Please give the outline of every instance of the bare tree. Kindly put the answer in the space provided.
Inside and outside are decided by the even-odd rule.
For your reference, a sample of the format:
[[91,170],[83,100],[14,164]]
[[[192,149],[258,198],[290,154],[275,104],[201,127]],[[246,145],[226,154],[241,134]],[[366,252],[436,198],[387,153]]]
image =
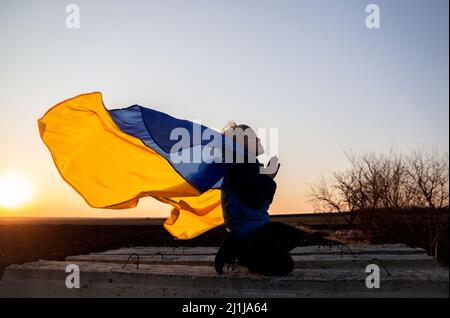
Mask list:
[[[413,195],[414,198],[413,205],[419,208],[425,209],[426,213],[419,215],[428,226],[427,244],[431,254],[437,256],[439,245],[445,233],[448,233],[448,222],[442,222],[442,218],[447,218],[449,201],[449,157],[448,153],[442,153],[435,149],[430,153],[425,153],[422,149],[412,151],[408,159],[409,169],[408,168],[409,184],[409,190]],[[443,209],[447,207],[447,212]]]
[[435,254],[441,239],[448,231],[448,223],[442,220],[443,216],[448,215],[449,193],[449,160],[448,153],[442,154],[435,150],[429,154],[419,150],[413,151],[408,155],[397,154],[391,149],[386,155],[373,153],[364,153],[360,155],[344,153],[350,162],[350,167],[343,171],[334,173],[331,180],[327,182],[323,177],[320,183],[311,187],[311,199],[318,210],[340,213],[350,226],[357,218],[359,224],[369,231],[382,231],[389,226],[395,231],[395,225],[413,235],[422,235],[421,231],[417,231],[417,226],[428,225],[427,236],[423,243],[429,246],[430,254]]
[[356,217],[356,212],[353,208],[354,206],[351,201],[340,190],[336,184],[329,185],[323,177],[318,184],[311,187],[311,191],[310,200],[313,204],[316,211],[335,212],[340,213],[340,214],[348,225],[351,225],[354,221]]
[[430,153],[426,153],[421,149],[419,150],[413,150],[408,159],[408,175],[410,179],[409,189],[414,195],[415,200],[414,203],[417,207],[422,207],[436,209],[447,207],[449,203],[449,157],[448,153],[441,153],[435,149]]

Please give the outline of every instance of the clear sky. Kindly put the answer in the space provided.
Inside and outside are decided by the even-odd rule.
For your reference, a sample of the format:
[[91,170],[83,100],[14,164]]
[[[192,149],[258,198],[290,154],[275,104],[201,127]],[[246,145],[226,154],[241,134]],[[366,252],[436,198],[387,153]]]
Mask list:
[[[74,0],[68,1],[0,0],[0,176],[17,172],[32,183],[33,197],[25,206],[12,209],[0,208],[0,216],[88,216],[97,217],[168,216],[169,208],[150,198],[143,199],[137,208],[129,210],[105,210],[89,208],[82,198],[61,179],[44,144],[40,139],[36,122],[48,108],[63,100],[85,92],[102,91],[106,107],[112,109],[137,104],[158,109],[177,117],[198,120],[211,127],[221,128],[230,118],[255,127],[279,128],[279,155],[282,166],[277,178],[278,190],[270,213],[308,212],[312,209],[308,202],[309,186],[320,178],[348,166],[344,151],[371,151],[384,152],[391,148],[401,152],[418,145],[448,151],[449,139],[449,2],[445,0],[396,1],[330,0],[300,0],[288,1],[243,0],[221,1],[207,0],[122,1]],[[374,2],[380,6],[381,29],[367,29],[365,6]],[[80,9],[80,29],[66,29],[66,5],[76,3]]]

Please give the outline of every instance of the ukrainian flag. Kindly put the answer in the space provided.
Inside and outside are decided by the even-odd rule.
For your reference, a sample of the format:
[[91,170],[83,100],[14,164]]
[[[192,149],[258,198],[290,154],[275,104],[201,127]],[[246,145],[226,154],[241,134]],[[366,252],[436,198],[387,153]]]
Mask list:
[[[223,135],[202,125],[172,117],[164,113],[137,105],[122,109],[109,110],[104,107],[101,93],[95,92],[78,96],[64,101],[51,108],[38,122],[41,137],[51,153],[54,162],[63,179],[79,193],[91,207],[99,208],[122,209],[135,207],[141,197],[150,196],[173,207],[169,218],[164,222],[164,226],[176,239],[190,239],[201,234],[210,229],[223,223],[223,218],[220,200],[220,185],[227,168],[225,164],[212,161],[188,162],[172,159],[171,150],[177,141],[170,135],[174,129],[181,128],[193,135],[199,133],[219,138]],[[192,138],[188,144],[178,150],[183,155],[192,156],[196,150],[210,151],[211,144],[206,140]]]

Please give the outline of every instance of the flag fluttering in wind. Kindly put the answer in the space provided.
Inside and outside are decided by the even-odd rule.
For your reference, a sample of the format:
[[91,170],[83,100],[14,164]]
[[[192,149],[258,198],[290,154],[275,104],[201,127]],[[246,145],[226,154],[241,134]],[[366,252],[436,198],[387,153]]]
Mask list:
[[[141,197],[150,196],[173,207],[169,218],[164,222],[164,226],[176,239],[189,239],[223,223],[219,186],[228,166],[213,160],[216,155],[211,140],[220,140],[223,135],[202,125],[185,120],[181,120],[160,112],[137,105],[122,109],[109,110],[104,107],[101,92],[79,95],[53,106],[38,122],[40,134],[42,139],[50,151],[56,166],[61,175],[85,200],[91,207],[100,208],[123,209],[135,207]],[[198,154],[209,155],[210,160],[195,160]],[[190,134],[189,138],[180,143],[180,138],[185,134]],[[202,136],[208,135],[209,139],[198,138],[199,133]]]

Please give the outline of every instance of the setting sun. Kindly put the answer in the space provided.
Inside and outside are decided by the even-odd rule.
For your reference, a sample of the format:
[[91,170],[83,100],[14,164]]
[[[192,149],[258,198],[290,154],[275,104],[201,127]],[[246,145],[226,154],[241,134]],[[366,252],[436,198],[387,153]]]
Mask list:
[[0,176],[0,207],[7,208],[13,208],[21,206],[27,203],[31,199],[32,195],[32,188],[31,184],[27,178],[21,175],[17,174],[8,174]]

